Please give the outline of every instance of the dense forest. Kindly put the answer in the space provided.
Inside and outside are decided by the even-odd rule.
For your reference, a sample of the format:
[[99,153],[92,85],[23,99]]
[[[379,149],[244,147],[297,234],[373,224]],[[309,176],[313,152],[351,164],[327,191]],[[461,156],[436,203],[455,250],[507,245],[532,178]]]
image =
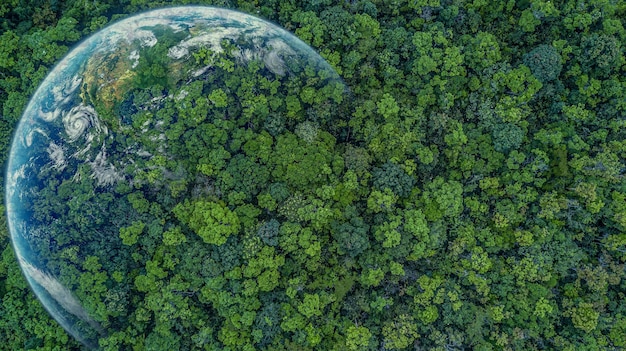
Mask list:
[[[165,101],[157,113],[171,121],[162,130],[176,159],[154,157],[136,165],[135,176],[143,181],[112,186],[115,198],[101,194],[90,177],[39,190],[54,202],[34,205],[42,217],[63,214],[65,224],[50,231],[65,245],[58,261],[47,262],[49,273],[65,277],[88,311],[107,331],[96,337],[104,350],[626,350],[626,2],[615,0],[506,0],[359,0],[194,1],[234,9],[269,20],[290,31],[319,52],[342,78],[340,85],[321,71],[304,70],[283,78],[256,65],[241,66],[226,52],[216,63],[212,80],[187,83],[183,99]],[[0,160],[5,168],[13,131],[37,85],[74,44],[110,23],[146,9],[191,3],[185,0],[6,0],[0,3]],[[0,228],[0,350],[79,350],[83,347],[54,322],[32,293],[18,266],[3,216]],[[175,93],[184,87],[153,55],[139,65],[140,74],[127,94],[107,102],[92,98],[100,112],[109,110],[137,129],[151,121],[148,106],[166,90]],[[97,258],[62,232],[67,228],[88,236],[104,227],[100,205],[120,230],[104,233],[110,251]],[[122,148],[140,141],[130,129],[115,141]],[[189,59],[202,67],[210,57],[201,53]]]

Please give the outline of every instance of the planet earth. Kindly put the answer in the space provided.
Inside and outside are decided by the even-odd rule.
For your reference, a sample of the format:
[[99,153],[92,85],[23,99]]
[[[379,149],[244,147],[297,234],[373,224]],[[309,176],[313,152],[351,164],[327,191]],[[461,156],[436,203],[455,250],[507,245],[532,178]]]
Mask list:
[[[236,246],[241,260],[246,257],[241,248],[246,233],[278,225],[270,216],[254,213],[263,194],[293,194],[303,176],[288,177],[285,172],[320,167],[311,182],[331,171],[323,145],[332,147],[332,136],[327,131],[348,91],[338,75],[322,57],[290,33],[266,21],[239,12],[211,7],[178,7],[152,11],[126,18],[88,37],[57,64],[32,97],[15,133],[7,172],[6,203],[11,236],[19,262],[30,285],[47,310],[71,335],[90,348],[100,348],[102,339],[124,334],[129,324],[147,320],[144,297],[160,288],[175,297],[188,297],[199,288],[191,279],[164,290],[159,280],[177,262],[204,246],[207,252]],[[281,170],[277,165],[269,175],[263,150],[278,146],[281,137],[295,158]],[[211,262],[227,263],[218,254],[204,263],[207,276],[211,276]],[[265,246],[273,247],[276,237],[262,237]],[[312,157],[312,161],[298,160],[298,151]],[[252,154],[258,162],[249,161]]]

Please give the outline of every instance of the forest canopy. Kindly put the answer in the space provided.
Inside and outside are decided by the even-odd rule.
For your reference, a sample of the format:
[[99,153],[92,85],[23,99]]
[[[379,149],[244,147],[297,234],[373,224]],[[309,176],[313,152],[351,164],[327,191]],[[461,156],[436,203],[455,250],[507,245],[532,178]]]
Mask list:
[[[119,231],[110,233],[120,252],[105,253],[115,259],[104,261],[68,241],[61,258],[47,268],[74,278],[65,282],[85,293],[79,296],[93,316],[116,331],[99,338],[101,350],[619,350],[626,348],[626,2],[614,0],[558,1],[357,0],[296,2],[288,0],[246,1],[198,1],[197,3],[234,9],[267,19],[292,32],[324,57],[342,78],[349,91],[337,84],[321,84],[327,77],[303,70],[306,86],[268,78],[260,67],[241,68],[226,54],[214,62],[216,80],[186,84],[187,96],[166,102],[157,113],[173,122],[163,131],[182,163],[156,157],[146,160],[140,177],[145,187],[118,183],[114,189],[116,200],[93,190],[93,179],[40,190],[62,200],[39,206],[41,219],[64,212],[72,230],[90,232],[102,223],[87,220],[97,209],[81,205],[95,200],[121,219]],[[115,0],[10,0],[0,3],[0,157],[5,168],[12,136],[27,102],[55,63],[83,38],[112,22],[146,9],[189,3],[185,1]],[[82,347],[51,319],[29,288],[19,268],[5,224],[0,228],[0,348],[8,350],[78,350]],[[138,128],[152,117],[142,109],[166,90],[178,91],[184,84],[159,61],[167,42],[138,62],[141,72],[127,95],[101,103]],[[190,60],[202,66],[215,57],[201,51]],[[131,133],[116,140],[121,147],[133,142]],[[145,191],[148,186],[163,188],[163,196]]]

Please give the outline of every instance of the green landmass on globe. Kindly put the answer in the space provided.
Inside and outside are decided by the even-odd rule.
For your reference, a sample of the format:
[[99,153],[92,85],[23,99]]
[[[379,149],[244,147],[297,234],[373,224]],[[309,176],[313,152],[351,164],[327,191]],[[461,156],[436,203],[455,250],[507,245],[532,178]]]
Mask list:
[[623,1],[533,0],[481,1],[431,0],[197,1],[214,7],[186,6],[183,0],[5,0],[0,5],[0,156],[6,171],[0,234],[0,350],[349,350],[624,350],[626,343],[626,5]]

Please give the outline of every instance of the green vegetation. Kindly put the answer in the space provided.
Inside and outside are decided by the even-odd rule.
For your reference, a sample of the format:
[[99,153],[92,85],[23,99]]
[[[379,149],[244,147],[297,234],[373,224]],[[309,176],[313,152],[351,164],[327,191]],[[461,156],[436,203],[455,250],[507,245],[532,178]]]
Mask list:
[[[284,0],[252,1],[200,1],[200,3],[231,7],[269,19],[290,30],[321,53],[344,78],[350,93],[312,66],[290,67],[295,74],[276,77],[256,63],[241,66],[228,53],[199,52],[188,63],[197,68],[213,64],[212,79],[183,82],[163,62],[168,43],[155,46],[139,63],[140,73],[125,95],[112,100],[114,117],[126,122],[116,131],[119,150],[136,145],[154,145],[152,138],[164,134],[172,157],[145,158],[133,166],[137,182],[115,186],[113,195],[94,191],[94,180],[85,174],[79,181],[48,185],[37,190],[48,200],[33,204],[38,221],[62,217],[65,221],[50,228],[63,252],[46,266],[85,303],[85,309],[110,333],[99,341],[103,350],[463,350],[619,350],[626,347],[626,144],[626,2],[598,0],[530,1],[378,0],[292,2]],[[186,1],[144,0],[36,1],[7,0],[0,4],[0,158],[5,164],[12,133],[30,96],[55,62],[82,38],[110,22],[137,11]],[[0,227],[0,350],[80,350],[80,346],[54,323],[30,291],[15,258],[5,226]],[[182,99],[164,99],[156,117],[169,123],[153,125],[139,138],[133,131],[154,118],[144,107],[165,91]],[[98,246],[106,239],[108,246],[78,247],[70,239],[77,231]]]

